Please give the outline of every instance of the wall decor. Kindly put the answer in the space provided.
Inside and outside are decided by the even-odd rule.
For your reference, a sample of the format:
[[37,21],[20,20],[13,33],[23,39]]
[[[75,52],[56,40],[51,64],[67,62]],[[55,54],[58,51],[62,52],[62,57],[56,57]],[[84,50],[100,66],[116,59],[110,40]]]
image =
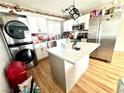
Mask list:
[[8,9],[13,9],[17,12],[21,12],[21,11],[33,13],[43,15],[51,16],[65,19],[69,19],[67,17],[59,16],[51,14],[45,12],[41,12],[41,11],[28,8],[25,8],[18,5],[14,5],[1,2],[0,3],[0,7],[2,7]]

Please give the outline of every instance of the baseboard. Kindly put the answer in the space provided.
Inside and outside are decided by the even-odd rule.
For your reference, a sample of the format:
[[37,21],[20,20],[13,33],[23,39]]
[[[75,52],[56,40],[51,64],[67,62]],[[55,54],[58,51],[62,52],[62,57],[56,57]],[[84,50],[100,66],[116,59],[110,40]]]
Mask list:
[[8,90],[0,90],[0,93],[11,93],[11,90],[7,89]]
[[40,62],[46,59],[48,59],[48,57],[46,57],[44,58],[39,60],[38,62]]

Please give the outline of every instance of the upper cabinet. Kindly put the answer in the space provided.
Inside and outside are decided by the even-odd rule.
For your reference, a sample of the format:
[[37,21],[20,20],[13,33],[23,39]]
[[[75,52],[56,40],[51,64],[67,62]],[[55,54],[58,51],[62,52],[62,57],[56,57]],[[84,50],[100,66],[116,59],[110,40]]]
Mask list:
[[27,16],[29,23],[29,25],[31,33],[46,33],[47,31],[47,22],[45,18],[38,17],[32,16]]
[[39,33],[39,29],[37,19],[37,17],[31,16],[27,16],[28,20],[31,33]]
[[47,33],[47,20],[44,18],[38,17],[37,19],[39,30],[40,33]]
[[73,31],[72,28],[73,25],[78,25],[76,24],[84,23],[84,27],[86,27],[83,29],[88,29],[89,28],[89,24],[90,14],[85,14],[87,15],[80,16],[78,19],[74,20],[72,19],[64,22],[64,32]]
[[84,29],[89,29],[89,24],[90,14],[85,14],[87,15],[80,16],[76,21],[78,22],[74,22],[78,24],[78,23],[81,24],[79,23],[84,23]]
[[72,18],[71,20],[65,21],[64,24],[64,32],[72,31],[72,26],[74,22],[74,20]]

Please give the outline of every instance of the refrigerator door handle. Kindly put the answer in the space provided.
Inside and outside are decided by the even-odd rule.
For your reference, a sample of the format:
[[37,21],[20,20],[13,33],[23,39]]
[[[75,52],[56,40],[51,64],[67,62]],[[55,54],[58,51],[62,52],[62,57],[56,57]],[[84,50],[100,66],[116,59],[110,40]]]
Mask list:
[[96,38],[96,43],[99,43],[99,31],[97,31],[96,35],[97,33]]
[[99,27],[97,35],[97,43],[100,43],[101,39],[102,26],[101,25],[101,18],[100,16]]
[[101,32],[102,34],[101,26],[98,34],[98,42],[96,43],[101,43]]

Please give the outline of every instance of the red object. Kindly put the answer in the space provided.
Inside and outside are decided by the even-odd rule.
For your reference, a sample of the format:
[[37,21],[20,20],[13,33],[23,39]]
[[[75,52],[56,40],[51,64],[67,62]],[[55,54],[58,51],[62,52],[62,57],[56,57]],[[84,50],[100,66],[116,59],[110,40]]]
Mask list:
[[16,61],[12,62],[7,66],[6,71],[6,75],[11,87],[13,88],[17,88],[17,85],[21,83],[27,79],[28,77],[27,78],[26,68],[25,64],[19,61]]

